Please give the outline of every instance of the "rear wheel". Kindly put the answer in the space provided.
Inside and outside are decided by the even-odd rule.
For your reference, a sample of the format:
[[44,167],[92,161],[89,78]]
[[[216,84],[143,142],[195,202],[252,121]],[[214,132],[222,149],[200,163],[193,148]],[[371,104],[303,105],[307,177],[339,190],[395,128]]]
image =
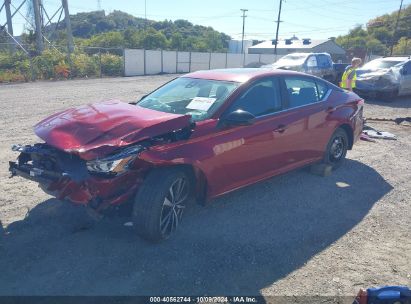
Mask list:
[[177,230],[181,221],[190,193],[191,186],[189,177],[181,170],[172,168],[170,169],[160,169],[152,171],[145,180],[142,186],[136,195],[132,214],[134,227],[139,235],[148,241],[157,242],[167,239]]
[[334,133],[330,139],[329,143],[328,143],[323,162],[324,163],[331,166],[333,170],[340,167],[344,160],[348,149],[348,138],[347,134],[344,129],[338,128]]
[[393,90],[395,91],[388,92],[384,92],[379,94],[379,97],[385,102],[393,102],[398,96],[398,90]]

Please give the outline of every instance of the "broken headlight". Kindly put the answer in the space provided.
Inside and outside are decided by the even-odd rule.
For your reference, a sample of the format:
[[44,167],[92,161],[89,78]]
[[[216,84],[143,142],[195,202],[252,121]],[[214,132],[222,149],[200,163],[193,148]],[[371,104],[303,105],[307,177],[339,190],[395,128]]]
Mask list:
[[86,163],[88,171],[92,173],[118,173],[122,172],[128,168],[128,166],[135,158],[140,152],[144,150],[143,146],[138,145],[130,147],[124,149],[120,152],[104,158],[100,159],[93,160]]

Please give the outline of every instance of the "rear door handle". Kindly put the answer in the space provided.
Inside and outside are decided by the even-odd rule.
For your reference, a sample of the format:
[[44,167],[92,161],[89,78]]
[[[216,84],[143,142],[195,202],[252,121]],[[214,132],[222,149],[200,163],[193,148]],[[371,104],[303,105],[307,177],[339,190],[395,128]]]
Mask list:
[[287,126],[282,124],[280,125],[275,129],[274,128],[273,132],[284,133],[287,127],[285,127]]
[[336,111],[336,107],[328,107],[326,110],[327,113],[332,113]]

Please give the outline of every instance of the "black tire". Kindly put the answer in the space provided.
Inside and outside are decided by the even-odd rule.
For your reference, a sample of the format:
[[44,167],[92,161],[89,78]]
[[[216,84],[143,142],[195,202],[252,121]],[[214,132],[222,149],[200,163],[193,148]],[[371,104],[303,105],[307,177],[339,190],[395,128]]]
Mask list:
[[391,103],[391,102],[395,101],[395,100],[398,96],[398,90],[393,90],[395,91],[388,92],[384,92],[379,94],[379,96],[382,100],[383,101],[387,103]]
[[[191,192],[191,182],[189,177],[184,171],[177,168],[166,168],[164,169],[156,169],[149,173],[135,197],[132,215],[133,225],[140,236],[146,240],[153,242],[159,242],[169,238],[175,231],[178,227],[185,207]],[[182,189],[178,188],[181,185]],[[175,193],[172,193],[172,188]]]
[[333,134],[328,142],[323,161],[324,164],[331,166],[333,170],[334,170],[341,166],[341,165],[345,159],[347,152],[349,143],[348,136],[345,130],[339,127]]

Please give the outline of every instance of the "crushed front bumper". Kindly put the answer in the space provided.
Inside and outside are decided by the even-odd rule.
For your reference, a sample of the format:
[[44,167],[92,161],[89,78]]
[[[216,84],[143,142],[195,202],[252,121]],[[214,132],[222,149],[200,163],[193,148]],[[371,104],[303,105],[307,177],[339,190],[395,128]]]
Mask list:
[[63,174],[58,173],[37,168],[32,165],[26,164],[19,165],[18,162],[9,161],[9,170],[11,174],[11,177],[17,176],[17,175],[30,180],[43,184],[49,184],[58,180],[64,177]]
[[[40,188],[45,192],[61,200],[68,200],[76,204],[89,205],[98,211],[101,211],[111,205],[118,205],[124,203],[134,195],[142,181],[141,172],[137,171],[129,171],[119,175],[106,177],[90,175],[79,171],[87,169],[83,163],[74,156],[69,160],[67,155],[61,155],[65,152],[61,152],[42,144],[35,146],[18,146],[12,150],[20,153],[18,160],[9,162],[9,169],[11,177],[18,176],[38,183]],[[68,172],[61,170],[61,166],[65,166],[69,168]],[[63,160],[67,163],[64,165],[60,164]]]

